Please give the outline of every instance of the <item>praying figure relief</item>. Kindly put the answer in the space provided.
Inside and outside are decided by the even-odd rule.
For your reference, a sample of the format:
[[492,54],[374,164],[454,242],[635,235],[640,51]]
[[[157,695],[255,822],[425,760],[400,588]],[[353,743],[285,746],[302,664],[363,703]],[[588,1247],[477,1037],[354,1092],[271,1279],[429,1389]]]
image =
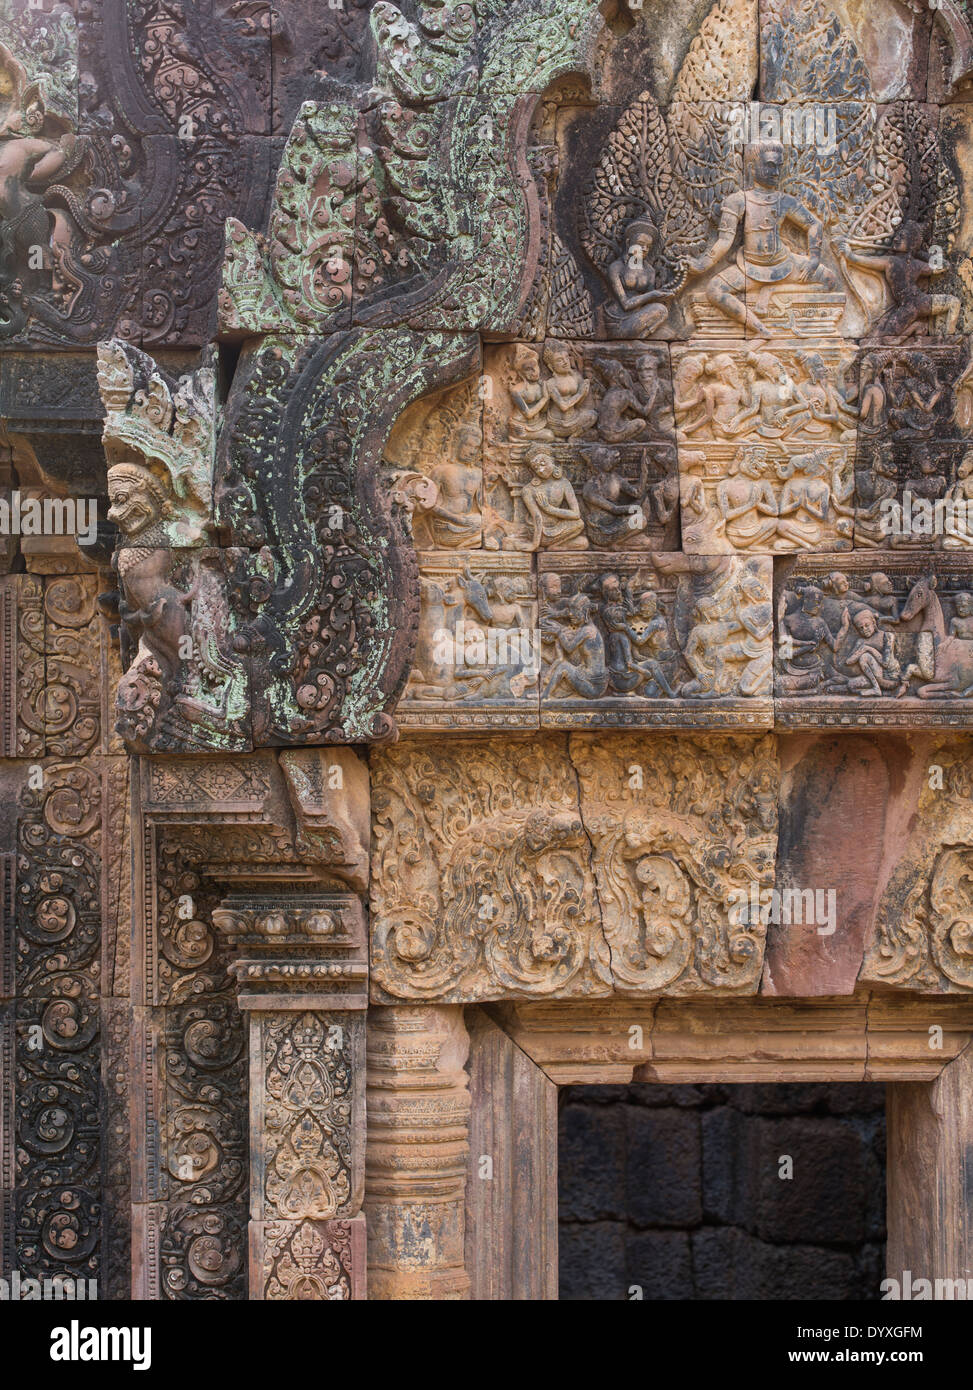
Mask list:
[[728,458],[687,450],[682,456],[688,493],[708,515],[708,523],[702,527],[690,508],[683,516],[684,549],[696,553],[718,553],[729,551],[784,553],[800,550],[839,550],[851,548],[854,521],[850,497],[853,490],[851,459],[845,450],[824,447],[791,452],[761,444],[740,444]]
[[490,350],[485,363],[484,548],[512,551],[663,548],[677,541],[679,483],[672,415],[672,397],[667,354],[657,348],[564,342],[552,338],[540,351],[523,344]]

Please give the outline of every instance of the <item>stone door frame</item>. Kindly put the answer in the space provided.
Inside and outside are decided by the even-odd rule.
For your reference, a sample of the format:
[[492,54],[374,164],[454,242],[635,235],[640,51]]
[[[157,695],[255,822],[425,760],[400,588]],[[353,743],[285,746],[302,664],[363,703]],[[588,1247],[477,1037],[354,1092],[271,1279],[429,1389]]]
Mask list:
[[[136,767],[132,1061],[133,1111],[133,1294],[151,1300],[192,1280],[228,1279],[245,1254],[249,1215],[250,1298],[291,1298],[293,1279],[314,1279],[323,1298],[545,1300],[557,1298],[557,1087],[590,1083],[889,1082],[888,1273],[933,1279],[973,1279],[973,996],[862,991],[849,996],[790,999],[764,996],[614,997],[588,1001],[367,1004],[363,896],[367,879],[368,801],[365,767],[349,749],[307,749],[198,762],[190,758],[145,759]],[[340,1094],[337,1109],[325,1093],[306,1102],[322,1135],[321,1153],[300,1160],[323,1184],[306,1210],[289,1200],[288,1116],[277,1100],[273,1126],[263,1112],[278,1090],[276,1037],[294,1034],[297,1049],[311,1047],[314,1029],[342,1042],[318,1055]],[[169,835],[189,832],[199,888],[167,886],[158,851]],[[172,893],[220,894],[212,923],[179,924]],[[238,1007],[250,1022],[225,1067],[206,1050],[223,1036]],[[219,936],[231,950],[230,981],[214,994],[204,978]],[[340,768],[345,790],[335,797],[330,782]],[[242,1064],[249,1087],[234,1079]]]
[[471,1104],[465,1209],[465,1262],[473,1300],[548,1300],[557,1298],[557,1087],[646,1081],[671,1084],[883,1081],[888,1084],[887,1276],[973,1280],[973,999],[864,994],[845,998],[790,1000],[760,998],[621,1000],[594,1003],[496,1004],[466,1008]]

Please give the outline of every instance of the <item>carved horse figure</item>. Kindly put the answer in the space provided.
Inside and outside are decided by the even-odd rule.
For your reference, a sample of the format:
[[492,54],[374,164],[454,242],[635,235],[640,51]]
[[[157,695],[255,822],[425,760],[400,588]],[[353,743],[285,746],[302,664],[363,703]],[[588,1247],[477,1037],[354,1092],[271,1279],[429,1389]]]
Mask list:
[[909,592],[900,615],[900,621],[905,622],[922,614],[922,627],[918,634],[917,661],[905,669],[897,697],[905,695],[910,679],[917,677],[926,682],[917,691],[919,698],[928,699],[943,695],[965,698],[973,694],[973,641],[948,635],[942,605],[935,591],[937,580],[931,573],[920,578]]

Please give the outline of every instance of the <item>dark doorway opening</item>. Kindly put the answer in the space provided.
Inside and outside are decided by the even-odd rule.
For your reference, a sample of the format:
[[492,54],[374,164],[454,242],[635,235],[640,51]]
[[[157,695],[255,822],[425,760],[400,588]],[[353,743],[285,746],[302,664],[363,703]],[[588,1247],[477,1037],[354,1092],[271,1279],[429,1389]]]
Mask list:
[[879,1299],[885,1259],[885,1086],[876,1084],[637,1085],[565,1087],[559,1095],[559,1296],[566,1300]]

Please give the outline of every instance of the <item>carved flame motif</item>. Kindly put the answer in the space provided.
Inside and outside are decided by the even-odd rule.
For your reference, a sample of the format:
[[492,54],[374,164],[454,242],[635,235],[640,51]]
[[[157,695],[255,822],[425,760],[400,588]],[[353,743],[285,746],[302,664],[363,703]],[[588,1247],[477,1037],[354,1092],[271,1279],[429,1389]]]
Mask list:
[[320,1016],[306,1012],[300,1015],[270,1014],[265,1021],[266,1113],[268,1140],[265,1198],[269,1208],[283,1218],[330,1217],[339,1214],[351,1195],[349,1144],[349,1057],[344,1033],[340,1047],[330,1044]]
[[268,1223],[265,1229],[264,1296],[268,1300],[327,1301],[346,1301],[352,1296],[347,1266],[351,1258],[347,1222],[332,1222],[326,1226],[304,1219],[299,1225],[283,1222]]

